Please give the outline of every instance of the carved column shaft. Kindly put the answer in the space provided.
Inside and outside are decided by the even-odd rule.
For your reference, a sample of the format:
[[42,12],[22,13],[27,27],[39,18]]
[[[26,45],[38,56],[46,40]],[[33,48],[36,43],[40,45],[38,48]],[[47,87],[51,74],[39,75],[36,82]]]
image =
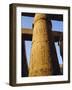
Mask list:
[[48,22],[45,14],[36,14],[34,20],[34,26],[33,33],[32,44],[31,55],[29,67],[29,76],[44,76],[53,75],[54,71],[53,73],[53,65],[51,55],[50,44],[51,46],[52,42],[49,37],[51,34],[51,22]]

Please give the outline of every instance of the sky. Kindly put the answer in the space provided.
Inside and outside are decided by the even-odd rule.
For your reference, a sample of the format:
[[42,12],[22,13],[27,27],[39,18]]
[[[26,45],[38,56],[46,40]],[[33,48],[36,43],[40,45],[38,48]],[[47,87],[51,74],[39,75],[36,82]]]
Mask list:
[[[33,17],[29,17],[23,16],[21,18],[21,27],[23,28],[27,28],[32,29],[32,27]],[[57,21],[53,20],[51,21],[52,23],[52,30],[55,31],[63,32],[63,22],[61,21]],[[30,41],[25,41],[25,48],[26,46],[25,51],[26,49],[26,54],[28,65],[29,65],[30,58],[30,54],[32,45],[32,42]],[[62,64],[62,59],[60,55],[60,49],[58,43],[55,43],[56,51],[57,51],[57,55],[59,63],[60,64]]]

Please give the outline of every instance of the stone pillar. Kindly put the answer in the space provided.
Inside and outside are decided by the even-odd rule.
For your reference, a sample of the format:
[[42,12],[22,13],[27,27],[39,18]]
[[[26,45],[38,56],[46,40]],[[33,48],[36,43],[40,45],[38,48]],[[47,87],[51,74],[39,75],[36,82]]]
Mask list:
[[63,59],[63,36],[61,36],[60,39],[59,43],[60,49],[60,53],[62,57],[62,61]]
[[26,56],[25,46],[25,42],[22,37],[22,59],[21,57],[22,62],[21,60],[22,65],[20,66],[22,66],[21,69],[21,76],[24,77],[28,77],[28,66]]
[[51,55],[52,56],[50,52],[51,52],[50,48],[51,42],[50,38],[51,36],[51,22],[47,22],[47,19],[45,14],[36,14],[34,20],[34,26],[33,33],[32,44],[31,55],[29,67],[29,76],[44,76],[53,75],[54,71],[53,70],[54,67],[53,66]]

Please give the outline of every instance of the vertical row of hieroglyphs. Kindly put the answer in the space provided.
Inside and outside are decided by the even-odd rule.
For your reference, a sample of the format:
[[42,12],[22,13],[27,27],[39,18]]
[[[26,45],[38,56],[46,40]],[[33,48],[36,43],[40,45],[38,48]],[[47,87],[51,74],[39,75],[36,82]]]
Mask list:
[[29,76],[43,76],[54,75],[58,75],[60,74],[60,70],[57,58],[54,44],[52,38],[51,30],[52,26],[51,21],[50,22],[45,14],[35,14],[34,21],[33,35],[32,40],[32,45],[31,54],[29,68]]

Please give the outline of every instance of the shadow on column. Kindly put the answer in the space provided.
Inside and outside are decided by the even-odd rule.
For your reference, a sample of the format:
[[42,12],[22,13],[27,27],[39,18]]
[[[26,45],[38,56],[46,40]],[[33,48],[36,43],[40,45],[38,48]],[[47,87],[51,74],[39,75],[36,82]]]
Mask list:
[[50,43],[49,41],[50,46],[49,44],[50,48],[50,52],[52,60],[53,71],[53,75],[61,75],[60,69],[57,56],[55,46],[53,40],[54,42],[53,38],[54,39],[52,36],[52,24],[50,20],[47,20],[48,32],[48,36]]

